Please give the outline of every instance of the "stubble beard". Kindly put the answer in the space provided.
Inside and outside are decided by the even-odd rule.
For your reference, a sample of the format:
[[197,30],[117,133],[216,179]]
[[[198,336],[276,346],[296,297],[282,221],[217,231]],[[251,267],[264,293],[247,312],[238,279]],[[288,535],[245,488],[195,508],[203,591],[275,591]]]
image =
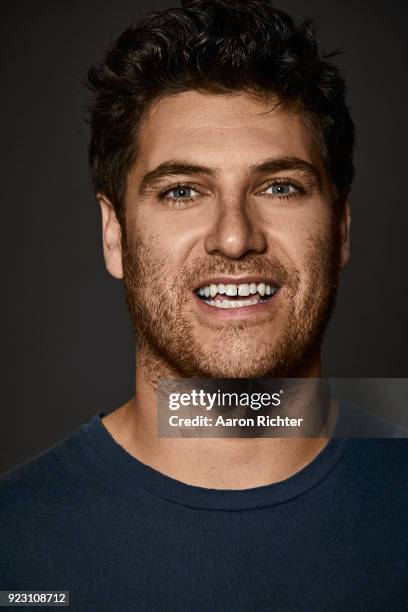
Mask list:
[[[122,249],[125,295],[137,347],[137,363],[143,367],[145,377],[153,382],[165,377],[206,378],[229,378],[296,377],[304,375],[305,368],[319,352],[324,333],[334,306],[339,279],[339,237],[337,225],[333,223],[330,234],[317,236],[308,245],[306,260],[309,266],[308,285],[299,304],[301,285],[300,275],[294,267],[284,265],[276,258],[250,254],[238,262],[217,256],[189,262],[189,266],[181,270],[177,278],[165,281],[166,257],[158,253],[152,256],[153,236],[147,240],[138,234],[129,239],[125,230],[122,234]],[[188,294],[195,281],[212,276],[250,276],[254,274],[272,276],[286,291],[286,299],[273,314],[271,320],[261,325],[273,325],[274,335],[271,342],[261,333],[262,342],[255,344],[247,339],[256,338],[256,326],[246,321],[228,321],[208,331],[209,342],[200,341],[195,334],[196,316],[189,305]]]

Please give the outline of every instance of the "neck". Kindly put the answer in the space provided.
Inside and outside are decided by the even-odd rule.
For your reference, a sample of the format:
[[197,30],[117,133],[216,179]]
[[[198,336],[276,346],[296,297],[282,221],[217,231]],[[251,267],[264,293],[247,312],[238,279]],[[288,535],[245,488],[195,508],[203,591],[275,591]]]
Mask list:
[[[136,362],[136,395],[127,403],[104,418],[103,423],[116,441],[129,453],[152,468],[177,480],[194,486],[223,489],[245,489],[274,483],[286,479],[300,470],[313,460],[326,444],[328,440],[327,436],[298,438],[293,437],[281,438],[157,438],[156,382],[149,377],[146,368],[146,359],[139,357]],[[320,355],[302,375],[303,378],[318,378],[320,374]],[[333,404],[331,412],[336,411]]]

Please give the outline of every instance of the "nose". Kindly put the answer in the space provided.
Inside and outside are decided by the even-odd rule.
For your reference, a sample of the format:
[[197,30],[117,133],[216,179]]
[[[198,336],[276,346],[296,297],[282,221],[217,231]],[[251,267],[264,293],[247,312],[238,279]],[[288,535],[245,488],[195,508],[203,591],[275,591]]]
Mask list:
[[220,201],[217,212],[217,216],[214,223],[205,240],[205,248],[207,253],[222,255],[231,259],[239,259],[251,252],[262,253],[266,248],[267,244],[265,235],[255,217],[254,219],[255,211],[249,211],[245,202],[235,203],[221,203]]

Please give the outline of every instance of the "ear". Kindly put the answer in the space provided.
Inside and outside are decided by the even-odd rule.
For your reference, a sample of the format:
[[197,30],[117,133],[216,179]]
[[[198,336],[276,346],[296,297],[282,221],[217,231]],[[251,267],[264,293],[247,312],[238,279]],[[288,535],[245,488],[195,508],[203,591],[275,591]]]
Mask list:
[[118,279],[123,278],[122,258],[121,239],[121,228],[112,203],[102,194],[98,194],[97,198],[100,205],[102,216],[102,227],[103,249],[105,264],[108,271],[112,276]]
[[350,258],[350,237],[351,215],[351,210],[348,197],[348,193],[340,204],[339,218],[338,220],[339,224],[340,238],[340,265],[342,270],[346,266]]

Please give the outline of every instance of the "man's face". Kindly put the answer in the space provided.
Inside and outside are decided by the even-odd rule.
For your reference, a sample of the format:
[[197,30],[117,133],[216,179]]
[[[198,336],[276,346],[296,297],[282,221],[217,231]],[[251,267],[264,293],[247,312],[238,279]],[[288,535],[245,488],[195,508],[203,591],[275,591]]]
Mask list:
[[318,355],[322,334],[332,306],[340,268],[345,264],[348,256],[345,212],[338,223],[334,213],[335,190],[325,170],[314,139],[301,113],[255,100],[244,94],[225,96],[206,94],[191,91],[162,99],[154,104],[140,126],[138,159],[129,178],[126,200],[126,228],[122,241],[122,262],[127,301],[141,351],[153,355],[179,375],[190,377],[249,377],[301,375],[306,363]]

